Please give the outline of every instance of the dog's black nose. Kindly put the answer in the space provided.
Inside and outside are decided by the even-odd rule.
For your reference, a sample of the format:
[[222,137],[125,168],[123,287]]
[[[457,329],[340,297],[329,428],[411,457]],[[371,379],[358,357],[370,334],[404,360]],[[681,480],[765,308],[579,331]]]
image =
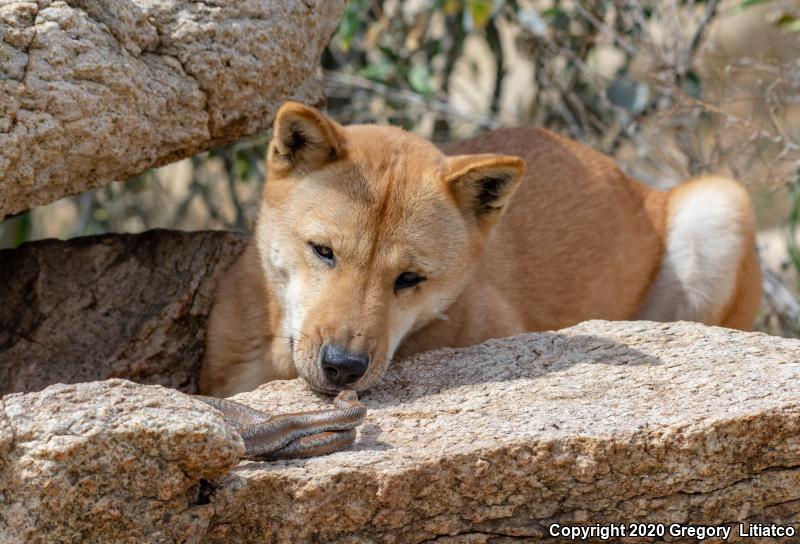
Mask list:
[[366,373],[369,361],[369,356],[365,353],[358,353],[350,352],[341,346],[336,344],[328,343],[323,346],[321,357],[321,367],[325,376],[328,381],[337,386],[342,386],[354,383]]

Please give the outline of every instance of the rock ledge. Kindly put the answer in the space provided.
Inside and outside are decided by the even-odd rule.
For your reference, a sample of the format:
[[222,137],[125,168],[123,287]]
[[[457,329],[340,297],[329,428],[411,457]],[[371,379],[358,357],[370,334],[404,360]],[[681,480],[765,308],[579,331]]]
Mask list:
[[[103,500],[118,504],[115,540],[165,542],[179,534],[184,542],[321,542],[362,543],[555,541],[546,533],[550,523],[649,522],[728,525],[739,521],[800,523],[800,341],[686,323],[594,322],[556,332],[524,335],[464,349],[431,352],[397,364],[385,382],[362,398],[371,410],[352,451],[302,461],[242,462],[224,474],[239,443],[198,403],[169,390],[117,381],[49,388],[40,393],[5,397],[0,429],[0,446],[5,461],[0,480],[0,535],[32,535],[30,542],[78,539],[99,543],[109,536],[100,520],[110,512]],[[257,408],[283,412],[325,405],[330,401],[309,392],[300,381],[274,382],[237,398]],[[128,395],[151,402],[145,425],[161,433],[122,433],[143,421],[140,410],[117,411]],[[104,456],[96,447],[109,441],[131,453],[127,458]],[[93,485],[85,484],[85,459],[108,459],[88,466],[98,469]],[[65,427],[76,442],[71,450],[60,447]],[[61,503],[72,505],[61,512],[53,507]],[[97,529],[85,520],[98,516]],[[166,459],[153,452],[172,451]],[[144,480],[154,488],[141,491]]]

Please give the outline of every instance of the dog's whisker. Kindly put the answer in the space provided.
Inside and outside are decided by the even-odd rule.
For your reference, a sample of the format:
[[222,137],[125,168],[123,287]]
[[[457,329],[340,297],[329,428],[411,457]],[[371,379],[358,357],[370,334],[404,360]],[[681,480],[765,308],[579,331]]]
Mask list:
[[298,334],[298,335],[303,336],[310,336],[306,333],[305,333],[299,329],[293,327],[290,329]]

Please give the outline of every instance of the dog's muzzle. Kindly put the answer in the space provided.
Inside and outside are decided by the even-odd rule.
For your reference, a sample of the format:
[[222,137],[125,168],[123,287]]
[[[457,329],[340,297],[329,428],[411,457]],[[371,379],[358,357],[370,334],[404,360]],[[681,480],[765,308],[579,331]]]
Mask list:
[[369,364],[369,355],[365,352],[358,352],[350,351],[335,343],[330,342],[324,344],[320,354],[320,366],[326,382],[333,387],[342,388],[353,384],[366,374]]

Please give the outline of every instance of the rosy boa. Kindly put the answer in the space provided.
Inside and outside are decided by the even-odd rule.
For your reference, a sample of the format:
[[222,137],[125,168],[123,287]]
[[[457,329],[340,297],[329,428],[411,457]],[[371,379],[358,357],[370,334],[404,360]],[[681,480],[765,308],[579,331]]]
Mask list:
[[330,409],[273,415],[262,412],[231,400],[197,395],[192,396],[204,402],[222,413],[225,420],[234,427],[242,437],[245,445],[245,457],[260,459],[280,459],[301,458],[327,454],[343,449],[352,444],[356,436],[356,427],[362,423],[366,415],[366,408],[359,401],[355,391],[344,390],[334,400],[334,407]]

